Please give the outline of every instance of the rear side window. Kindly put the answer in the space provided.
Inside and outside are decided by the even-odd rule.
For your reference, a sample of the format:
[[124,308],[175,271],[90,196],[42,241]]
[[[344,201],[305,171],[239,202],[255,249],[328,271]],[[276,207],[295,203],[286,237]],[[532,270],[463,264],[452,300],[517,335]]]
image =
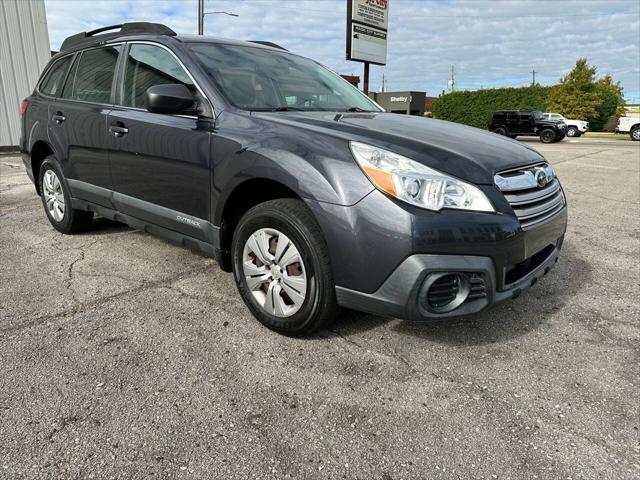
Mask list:
[[507,117],[506,116],[504,112],[496,112],[495,114],[494,112],[493,119],[496,120],[503,120]]
[[156,85],[169,84],[183,84],[195,95],[197,89],[186,72],[172,54],[161,47],[145,44],[131,44],[126,62],[123,95],[121,105],[139,108],[145,108],[145,94],[148,88]]
[[507,120],[512,121],[518,121],[520,116],[518,112],[507,112],[506,115]]
[[68,68],[71,62],[72,56],[67,56],[55,62],[53,66],[49,70],[42,82],[40,88],[40,92],[46,95],[55,96],[59,95],[62,89],[62,85],[64,81]]
[[62,97],[70,99],[105,104],[110,103],[111,90],[120,46],[114,46],[112,47],[105,47],[84,51],[74,65],[75,74],[69,78],[65,86]]

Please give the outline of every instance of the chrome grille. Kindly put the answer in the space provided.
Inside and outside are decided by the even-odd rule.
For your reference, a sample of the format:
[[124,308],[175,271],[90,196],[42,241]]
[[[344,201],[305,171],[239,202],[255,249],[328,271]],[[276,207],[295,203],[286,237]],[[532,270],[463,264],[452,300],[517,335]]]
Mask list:
[[513,209],[523,229],[528,229],[552,217],[562,210],[565,204],[564,196],[560,185],[550,165],[545,163],[499,173],[495,177],[495,182]]

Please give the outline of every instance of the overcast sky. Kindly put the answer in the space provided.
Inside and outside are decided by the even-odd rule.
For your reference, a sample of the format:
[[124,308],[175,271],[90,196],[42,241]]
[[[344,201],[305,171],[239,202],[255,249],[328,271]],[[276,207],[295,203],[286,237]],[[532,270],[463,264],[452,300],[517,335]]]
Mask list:
[[[482,87],[519,86],[531,83],[531,70],[536,69],[536,80],[543,85],[554,83],[571,69],[578,57],[585,57],[598,68],[598,74],[610,73],[623,84],[627,101],[640,104],[640,1],[564,0],[560,1],[474,0],[427,1],[413,0],[389,0],[388,58],[386,67],[372,66],[370,89],[379,89],[384,70],[387,90],[426,90],[428,95],[436,95],[447,87],[451,66],[455,65],[457,89],[474,89]],[[219,14],[206,16],[204,33],[227,38],[271,40],[292,51],[316,59],[339,73],[362,75],[362,63],[345,61],[346,0],[205,0],[205,11],[230,11],[240,16],[234,17]],[[148,21],[164,23],[180,33],[197,33],[197,0],[45,0],[52,49],[58,49],[65,37],[77,32],[128,21]]]

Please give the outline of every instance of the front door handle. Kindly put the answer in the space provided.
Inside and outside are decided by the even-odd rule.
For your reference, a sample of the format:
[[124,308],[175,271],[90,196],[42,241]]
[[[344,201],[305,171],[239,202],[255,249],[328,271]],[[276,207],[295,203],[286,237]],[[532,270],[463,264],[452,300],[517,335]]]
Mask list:
[[115,135],[113,136],[120,137],[121,137],[128,133],[129,130],[121,124],[113,124],[109,127],[109,131]]
[[58,124],[60,125],[61,124],[66,120],[66,117],[60,112],[58,112],[52,116],[52,120],[53,120]]

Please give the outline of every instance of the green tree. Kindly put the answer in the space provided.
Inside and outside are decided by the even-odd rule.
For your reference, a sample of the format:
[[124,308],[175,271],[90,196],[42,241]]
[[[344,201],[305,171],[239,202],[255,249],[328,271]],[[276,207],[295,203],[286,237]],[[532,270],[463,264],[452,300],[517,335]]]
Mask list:
[[587,120],[591,122],[597,118],[599,114],[598,110],[602,102],[601,94],[598,90],[595,79],[596,72],[596,68],[588,65],[586,58],[582,58],[577,61],[575,66],[568,75],[561,79],[560,84],[553,88],[549,95],[548,109],[553,112],[557,112],[562,114],[569,118]]
[[601,99],[601,103],[597,109],[597,116],[591,122],[591,129],[597,131],[602,130],[609,117],[614,116],[620,116],[624,115],[625,105],[623,94],[623,88],[619,82],[614,82],[613,78],[607,74],[596,82],[596,89]]

